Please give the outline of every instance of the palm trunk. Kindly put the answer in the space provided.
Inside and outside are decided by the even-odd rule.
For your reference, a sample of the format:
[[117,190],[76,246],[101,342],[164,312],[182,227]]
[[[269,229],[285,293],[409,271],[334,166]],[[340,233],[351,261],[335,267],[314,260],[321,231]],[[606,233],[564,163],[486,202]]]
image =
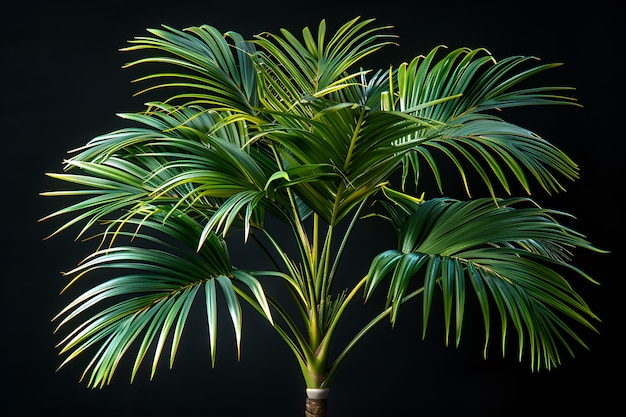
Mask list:
[[305,417],[326,417],[326,412],[327,398],[329,390],[328,388],[307,388],[306,393],[305,413]]

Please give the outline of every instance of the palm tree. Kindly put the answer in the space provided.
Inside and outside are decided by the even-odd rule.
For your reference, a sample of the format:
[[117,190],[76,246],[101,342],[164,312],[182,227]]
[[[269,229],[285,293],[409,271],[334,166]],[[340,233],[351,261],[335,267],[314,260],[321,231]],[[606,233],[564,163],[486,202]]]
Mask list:
[[[514,330],[520,360],[527,360],[534,371],[559,365],[563,349],[573,355],[573,345],[584,345],[578,330],[594,328],[595,315],[567,279],[572,275],[596,282],[570,262],[575,248],[602,252],[566,224],[568,213],[545,208],[529,196],[537,187],[549,195],[565,190],[561,182],[578,178],[578,166],[558,148],[530,130],[500,118],[507,108],[547,105],[579,106],[566,87],[535,86],[534,77],[561,64],[541,64],[534,57],[514,56],[497,61],[484,49],[438,47],[394,68],[375,71],[361,69],[360,62],[396,40],[387,26],[374,26],[374,19],[354,18],[327,38],[326,21],[321,21],[315,34],[305,27],[300,38],[286,30],[259,34],[249,41],[233,31],[223,33],[207,25],[180,30],[165,26],[133,39],[124,50],[138,55],[126,66],[156,69],[137,80],[147,86],[142,92],[153,98],[142,112],[119,115],[131,126],[96,137],[72,153],[61,173],[47,174],[66,185],[43,195],[65,197],[69,203],[45,218],[66,218],[51,235],[77,227],[77,238],[98,238],[95,250],[67,274],[71,288],[87,274],[98,281],[75,298],[54,319],[63,335],[59,344],[63,365],[77,357],[90,356],[82,377],[91,388],[107,386],[125,354],[133,355],[131,382],[148,354],[152,377],[163,354],[172,367],[192,304],[200,299],[206,306],[211,357],[215,364],[218,304],[226,309],[233,324],[237,350],[242,339],[242,303],[263,316],[292,352],[306,385],[306,416],[326,416],[326,396],[336,370],[358,342],[379,322],[395,323],[403,304],[421,299],[424,336],[431,314],[442,314],[447,344],[459,345],[468,297],[473,296],[484,326],[485,350],[494,333],[504,342]],[[355,276],[338,276],[341,257],[350,247],[355,225],[377,218],[397,235],[397,245],[347,270]],[[338,327],[350,304],[382,292],[380,309],[360,328],[355,328],[344,346],[334,346]],[[228,251],[233,239],[260,247],[268,259],[257,269],[237,267]],[[452,167],[469,200],[445,197],[443,183],[458,181],[448,174]],[[267,282],[281,282],[290,294],[284,299],[270,295]]]

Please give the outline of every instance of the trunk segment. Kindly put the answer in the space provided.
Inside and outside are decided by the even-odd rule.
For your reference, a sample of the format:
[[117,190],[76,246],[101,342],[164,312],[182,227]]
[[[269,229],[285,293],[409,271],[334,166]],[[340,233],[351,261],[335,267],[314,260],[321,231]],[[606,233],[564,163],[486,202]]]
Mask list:
[[305,413],[305,417],[326,417],[327,405],[327,398],[329,389],[325,388],[307,388],[306,393]]

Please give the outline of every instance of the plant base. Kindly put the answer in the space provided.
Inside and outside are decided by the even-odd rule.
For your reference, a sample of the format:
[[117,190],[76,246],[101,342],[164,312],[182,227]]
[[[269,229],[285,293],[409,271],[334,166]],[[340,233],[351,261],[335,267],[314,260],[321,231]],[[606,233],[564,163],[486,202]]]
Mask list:
[[326,411],[327,397],[330,389],[324,388],[306,388],[305,417],[322,417],[326,416]]

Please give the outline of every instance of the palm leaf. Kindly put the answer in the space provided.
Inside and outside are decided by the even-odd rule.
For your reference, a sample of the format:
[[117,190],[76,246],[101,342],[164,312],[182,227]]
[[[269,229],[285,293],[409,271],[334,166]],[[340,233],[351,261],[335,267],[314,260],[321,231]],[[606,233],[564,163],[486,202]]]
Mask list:
[[[206,25],[195,27],[182,31],[163,25],[163,29],[152,29],[148,31],[154,36],[137,37],[129,42],[131,46],[121,49],[125,51],[139,51],[152,50],[160,55],[147,56],[128,63],[124,67],[130,67],[142,64],[167,64],[184,71],[176,72],[158,72],[140,78],[135,81],[157,81],[154,85],[143,90],[139,93],[170,87],[182,88],[193,93],[186,92],[172,96],[167,101],[172,102],[180,99],[184,103],[201,103],[252,114],[257,101],[255,71],[249,57],[254,51],[254,46],[235,32],[230,32],[224,36],[213,27]],[[227,37],[233,39],[234,45],[227,43]]]
[[262,91],[260,98],[268,109],[286,112],[297,112],[306,116],[306,111],[297,111],[298,104],[303,100],[328,96],[341,97],[340,92],[346,88],[353,87],[360,81],[361,71],[353,73],[348,72],[363,58],[381,48],[392,43],[386,40],[394,37],[381,32],[389,27],[370,27],[373,19],[361,21],[357,18],[341,26],[326,44],[326,25],[323,19],[318,27],[317,40],[313,38],[308,27],[303,30],[304,44],[288,31],[283,29],[280,36],[269,33],[257,35],[254,42],[260,50],[255,56],[260,78],[258,84]]
[[[134,245],[110,247],[97,250],[78,266],[66,274],[74,277],[68,286],[75,286],[83,276],[99,271],[120,271],[118,275],[108,279],[81,294],[54,318],[59,321],[57,330],[73,325],[69,333],[61,342],[61,352],[68,355],[62,366],[77,355],[85,351],[99,347],[85,371],[89,376],[89,386],[102,386],[109,383],[121,360],[135,342],[139,343],[131,374],[133,380],[149,348],[154,348],[151,376],[155,371],[166,341],[171,339],[170,368],[173,362],[190,308],[200,288],[204,285],[212,357],[214,362],[216,347],[215,343],[217,304],[216,282],[222,291],[234,327],[238,353],[241,339],[242,319],[237,293],[247,288],[253,292],[252,302],[271,320],[269,306],[260,283],[250,274],[243,271],[234,271],[224,242],[215,235],[208,236],[199,252],[193,251],[202,227],[183,213],[171,214],[167,223],[162,223],[167,211],[159,210],[142,220],[128,220],[124,226],[136,226],[135,232],[120,230],[114,222],[109,228],[117,240],[127,235],[133,239]],[[94,308],[99,310],[94,316],[88,316]],[[81,317],[88,317],[82,323]]]
[[583,236],[558,222],[555,217],[565,213],[538,208],[529,199],[499,200],[497,206],[491,199],[480,199],[468,202],[445,199],[435,199],[420,203],[406,202],[401,206],[387,206],[393,213],[389,217],[399,232],[399,249],[386,251],[377,256],[371,264],[366,287],[366,297],[370,297],[386,276],[391,275],[386,305],[392,307],[391,321],[395,322],[398,310],[408,293],[410,281],[416,280],[419,272],[423,273],[423,330],[425,334],[437,286],[441,289],[446,336],[450,331],[453,316],[457,322],[454,327],[455,343],[459,344],[464,314],[467,288],[466,281],[470,281],[482,310],[486,331],[485,350],[489,339],[491,314],[489,298],[496,304],[501,319],[503,349],[510,319],[519,336],[519,354],[525,351],[526,340],[533,367],[538,369],[560,363],[559,346],[571,350],[566,336],[583,343],[566,321],[570,320],[593,329],[590,319],[597,319],[582,298],[572,288],[560,271],[568,269],[590,280],[588,275],[569,264],[568,252],[577,247],[595,250]]
[[[418,183],[417,174],[421,172],[420,159],[428,162],[438,184],[442,186],[439,164],[429,150],[433,150],[450,159],[462,177],[467,193],[471,195],[468,179],[468,167],[473,168],[492,195],[498,194],[492,183],[494,179],[510,194],[510,187],[507,179],[510,173],[529,194],[531,189],[524,172],[531,173],[543,189],[549,192],[564,190],[555,173],[569,180],[577,178],[579,168],[567,155],[529,129],[507,122],[495,116],[504,108],[537,105],[576,105],[575,100],[562,93],[571,89],[560,87],[537,87],[517,88],[521,83],[561,64],[533,65],[534,58],[520,56],[510,57],[498,62],[490,56],[486,50],[462,48],[452,51],[437,61],[436,56],[442,47],[437,47],[424,57],[417,57],[408,64],[402,64],[393,74],[398,86],[391,107],[428,120],[435,120],[445,124],[434,129],[416,132],[401,139],[398,143],[415,143],[415,152],[407,155],[404,163],[413,165],[414,181]],[[419,108],[419,104],[443,97],[459,97],[431,106]],[[404,182],[411,171],[405,168]],[[483,168],[488,166],[491,173]]]

